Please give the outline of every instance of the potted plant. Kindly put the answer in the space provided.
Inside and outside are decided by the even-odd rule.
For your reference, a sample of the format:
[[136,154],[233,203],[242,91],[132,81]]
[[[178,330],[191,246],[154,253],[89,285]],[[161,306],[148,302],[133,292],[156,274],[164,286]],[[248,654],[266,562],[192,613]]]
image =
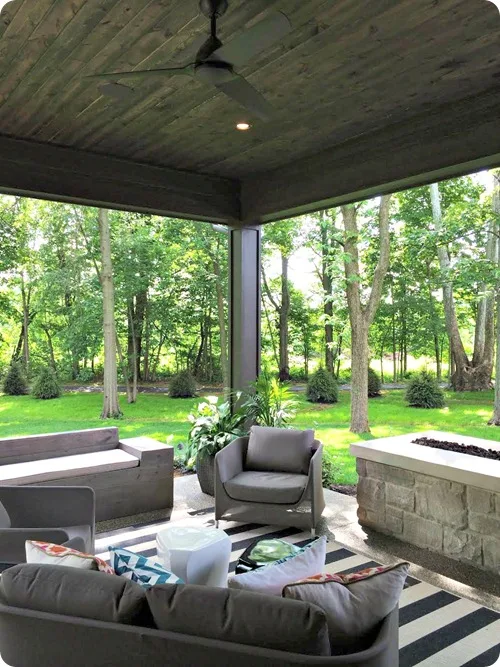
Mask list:
[[270,376],[267,372],[263,372],[252,386],[253,392],[246,394],[244,403],[241,408],[245,415],[252,423],[262,426],[281,428],[286,428],[291,420],[295,418],[297,410],[297,403],[290,389],[276,378]]
[[209,495],[214,495],[214,477],[215,455],[235,438],[244,435],[244,431],[240,428],[245,420],[245,414],[238,412],[232,413],[229,401],[218,404],[218,397],[210,396],[203,402],[199,404],[195,413],[189,415],[188,418],[192,425],[188,438],[187,449],[185,457],[187,468],[195,465],[198,478],[202,491]]

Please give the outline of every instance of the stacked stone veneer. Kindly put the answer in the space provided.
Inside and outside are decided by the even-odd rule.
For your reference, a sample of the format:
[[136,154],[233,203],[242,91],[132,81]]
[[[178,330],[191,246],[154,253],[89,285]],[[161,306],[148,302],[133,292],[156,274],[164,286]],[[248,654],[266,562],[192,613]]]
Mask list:
[[470,563],[498,573],[500,569],[500,493],[491,492],[471,486],[375,462],[357,458],[357,469],[359,477],[357,491],[359,523],[418,546],[442,553],[452,558]]

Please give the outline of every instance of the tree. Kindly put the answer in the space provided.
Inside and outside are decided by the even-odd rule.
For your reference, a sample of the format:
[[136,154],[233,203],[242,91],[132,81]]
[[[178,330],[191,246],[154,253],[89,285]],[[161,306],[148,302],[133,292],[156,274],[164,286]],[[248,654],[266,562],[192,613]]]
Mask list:
[[495,299],[496,305],[496,342],[497,348],[495,370],[495,383],[494,406],[493,415],[489,422],[490,425],[500,426],[500,330],[500,241],[498,238],[498,233],[500,229],[500,171],[496,170],[491,172],[493,181],[492,204],[494,223],[494,228],[496,232],[497,248],[497,270],[498,268]]
[[104,360],[104,374],[103,389],[104,395],[103,408],[101,414],[101,419],[117,418],[122,415],[119,404],[118,395],[117,365],[116,358],[116,337],[114,303],[114,294],[113,271],[111,255],[111,237],[108,213],[105,209],[99,209],[98,217],[102,267],[100,275],[103,297]]
[[379,258],[374,271],[368,297],[362,298],[362,270],[360,256],[360,235],[358,220],[359,205],[346,205],[341,208],[344,226],[344,261],[346,284],[346,291],[351,329],[351,417],[350,430],[355,433],[369,432],[368,409],[368,375],[369,357],[368,336],[370,326],[374,318],[381,298],[384,279],[389,266],[390,250],[389,215],[391,195],[381,197],[378,209],[378,230]]
[[[454,372],[451,377],[451,383],[455,391],[474,391],[488,389],[490,385],[493,365],[494,339],[493,301],[492,296],[487,289],[486,282],[482,280],[482,291],[477,308],[473,356],[469,359],[463,342],[457,317],[454,294],[453,271],[448,245],[445,238],[438,242],[437,252],[442,276],[442,288],[446,327],[450,342],[455,368]],[[444,236],[446,230],[443,220],[440,193],[438,184],[429,185],[433,218],[435,229],[438,235]],[[489,262],[493,262],[496,254],[496,239],[490,222],[487,229],[486,258]]]

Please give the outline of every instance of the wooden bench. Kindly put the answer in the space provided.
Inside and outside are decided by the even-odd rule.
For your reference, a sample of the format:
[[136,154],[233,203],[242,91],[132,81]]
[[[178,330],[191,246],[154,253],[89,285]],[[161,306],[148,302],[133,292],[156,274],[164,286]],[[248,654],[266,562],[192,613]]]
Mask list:
[[94,489],[96,496],[96,520],[100,521],[173,506],[173,458],[174,448],[147,437],[128,438],[120,441],[116,426],[87,430],[0,439],[0,485],[35,485],[88,486]]

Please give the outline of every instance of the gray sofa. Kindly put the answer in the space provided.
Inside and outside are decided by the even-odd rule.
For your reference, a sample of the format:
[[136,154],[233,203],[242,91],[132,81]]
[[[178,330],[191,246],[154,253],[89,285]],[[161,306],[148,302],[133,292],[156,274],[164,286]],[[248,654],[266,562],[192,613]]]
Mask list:
[[[247,453],[250,437],[242,437],[235,440],[218,453],[215,458],[215,518],[217,522],[222,519],[237,521],[289,526],[310,529],[313,535],[325,506],[322,481],[322,457],[323,445],[317,440],[312,441],[305,470],[298,465],[294,470],[291,452],[283,457],[288,465],[285,470],[279,470],[280,465],[271,454],[273,447],[272,438],[267,449],[269,468],[265,470],[266,449],[263,453],[264,462],[257,471],[248,466]],[[274,430],[286,435],[287,431],[280,429],[266,429],[270,432]]]
[[21,486],[26,485],[49,486],[84,486],[94,489],[96,500],[96,520],[100,521],[173,506],[173,447],[145,437],[119,439],[118,429],[113,427],[0,439],[0,486]]
[[87,553],[94,553],[95,525],[95,496],[92,488],[82,487],[0,486],[0,564],[15,564],[25,562],[25,540],[35,540],[56,543]]
[[[3,573],[0,589],[0,650],[3,660],[13,667],[121,667],[125,664],[153,667],[216,667],[222,665],[245,667],[337,666],[348,667],[398,667],[398,610],[394,610],[371,635],[369,644],[356,653],[334,656],[318,653],[318,641],[322,641],[323,612],[319,608],[304,602],[246,592],[195,586],[159,585],[145,592],[134,583],[117,576],[56,566],[20,565]],[[160,629],[165,624],[172,629]]]

